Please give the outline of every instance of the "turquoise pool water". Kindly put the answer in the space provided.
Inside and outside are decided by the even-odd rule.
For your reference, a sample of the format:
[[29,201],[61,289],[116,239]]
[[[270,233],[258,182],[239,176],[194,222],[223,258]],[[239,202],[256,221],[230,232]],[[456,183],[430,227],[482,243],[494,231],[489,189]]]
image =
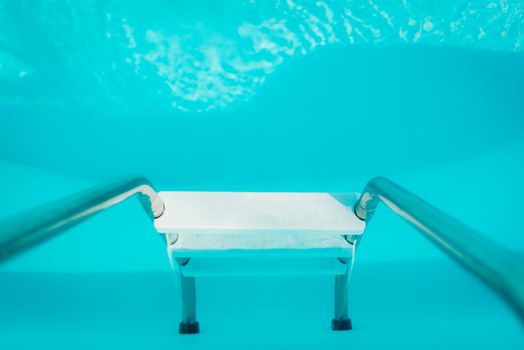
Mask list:
[[[519,254],[524,254],[522,211],[524,167],[524,6],[521,1],[390,1],[312,2],[274,1],[184,2],[158,0],[131,4],[115,1],[0,1],[0,179],[3,185],[0,201],[0,219],[123,174],[143,173],[161,190],[310,191],[360,191],[368,179],[379,174],[390,178]],[[330,331],[332,281],[329,277],[204,279],[199,284],[200,335],[185,337],[176,334],[179,317],[179,292],[171,277],[163,244],[135,201],[123,204],[0,267],[0,339],[3,348],[69,347],[288,348],[474,348],[520,349],[524,343],[523,327],[501,301],[385,208],[379,208],[358,254],[350,299],[354,331],[339,333]]]

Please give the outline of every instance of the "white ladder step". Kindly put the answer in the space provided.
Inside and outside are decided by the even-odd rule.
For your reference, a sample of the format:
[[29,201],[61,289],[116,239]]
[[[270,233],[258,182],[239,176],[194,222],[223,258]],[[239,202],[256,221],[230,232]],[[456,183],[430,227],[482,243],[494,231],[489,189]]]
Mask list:
[[343,236],[330,234],[308,235],[269,233],[256,233],[248,235],[228,234],[180,234],[176,239],[176,243],[172,246],[171,253],[173,257],[259,257],[268,256],[279,257],[300,257],[304,256],[315,257],[342,257],[351,256],[353,247]]
[[[345,205],[334,195],[327,193],[309,193],[225,192],[192,192],[174,191],[158,193],[165,204],[165,212],[161,217],[155,220],[155,227],[161,233],[190,234],[237,234],[248,235],[256,233],[309,234],[357,235],[362,234],[365,228],[365,223],[357,218],[353,213],[351,205]],[[352,203],[358,196],[354,194],[347,194],[346,198],[353,198]]]

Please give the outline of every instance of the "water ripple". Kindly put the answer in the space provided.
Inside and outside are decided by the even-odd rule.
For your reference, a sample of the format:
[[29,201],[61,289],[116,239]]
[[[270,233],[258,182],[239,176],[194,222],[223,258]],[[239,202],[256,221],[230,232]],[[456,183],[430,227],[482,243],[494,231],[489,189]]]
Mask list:
[[[139,15],[119,6],[117,2],[85,1],[81,3],[71,0],[20,1],[15,4],[5,1],[0,4],[0,82],[22,80],[27,83],[27,90],[42,87],[38,82],[55,81],[44,96],[53,95],[51,101],[124,111],[145,109],[201,112],[225,108],[235,102],[248,100],[271,73],[290,57],[307,54],[327,45],[443,45],[487,50],[521,52],[524,33],[524,8],[521,1],[456,1],[452,3],[420,0],[313,1],[281,0],[271,4],[254,1],[240,1],[220,26],[215,24],[218,15],[198,4],[193,5],[202,15],[193,20],[183,21],[179,15],[162,0],[155,1]],[[0,93],[0,104],[25,103],[42,103],[43,99],[34,97],[36,92],[16,96]],[[172,16],[159,16],[158,7],[172,12]]]

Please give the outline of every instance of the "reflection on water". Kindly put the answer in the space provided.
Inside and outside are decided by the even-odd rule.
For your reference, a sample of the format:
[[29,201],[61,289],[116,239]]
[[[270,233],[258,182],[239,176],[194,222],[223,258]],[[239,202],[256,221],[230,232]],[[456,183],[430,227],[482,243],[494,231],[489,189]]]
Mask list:
[[193,111],[199,112],[225,108],[234,102],[247,100],[274,70],[290,57],[304,55],[327,45],[403,45],[407,44],[446,45],[501,51],[521,51],[524,34],[524,8],[520,1],[457,1],[445,3],[420,0],[374,1],[312,1],[303,3],[291,0],[260,4],[255,1],[241,1],[220,11],[205,2],[189,5],[173,5],[170,1],[160,0],[149,2],[147,7],[125,8],[115,2],[46,0],[13,2],[6,0],[0,3],[0,104],[74,104],[119,111],[142,109]]

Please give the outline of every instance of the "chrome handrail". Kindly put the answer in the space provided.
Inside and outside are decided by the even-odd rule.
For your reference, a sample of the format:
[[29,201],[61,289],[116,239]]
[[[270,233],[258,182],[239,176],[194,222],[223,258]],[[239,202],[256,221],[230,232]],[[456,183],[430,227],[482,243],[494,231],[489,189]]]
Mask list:
[[386,178],[378,177],[368,182],[360,198],[355,205],[354,212],[359,219],[366,221],[370,220],[380,200],[396,213],[410,223],[434,244],[496,291],[512,306],[522,321],[524,321],[524,263],[511,252],[454,219]]
[[138,194],[143,207],[152,219],[160,217],[164,211],[164,204],[149,181],[141,176],[129,176],[108,183],[42,206],[11,218],[0,222],[0,263],[37,244],[47,240],[89,218],[97,213],[123,201],[133,195]]

